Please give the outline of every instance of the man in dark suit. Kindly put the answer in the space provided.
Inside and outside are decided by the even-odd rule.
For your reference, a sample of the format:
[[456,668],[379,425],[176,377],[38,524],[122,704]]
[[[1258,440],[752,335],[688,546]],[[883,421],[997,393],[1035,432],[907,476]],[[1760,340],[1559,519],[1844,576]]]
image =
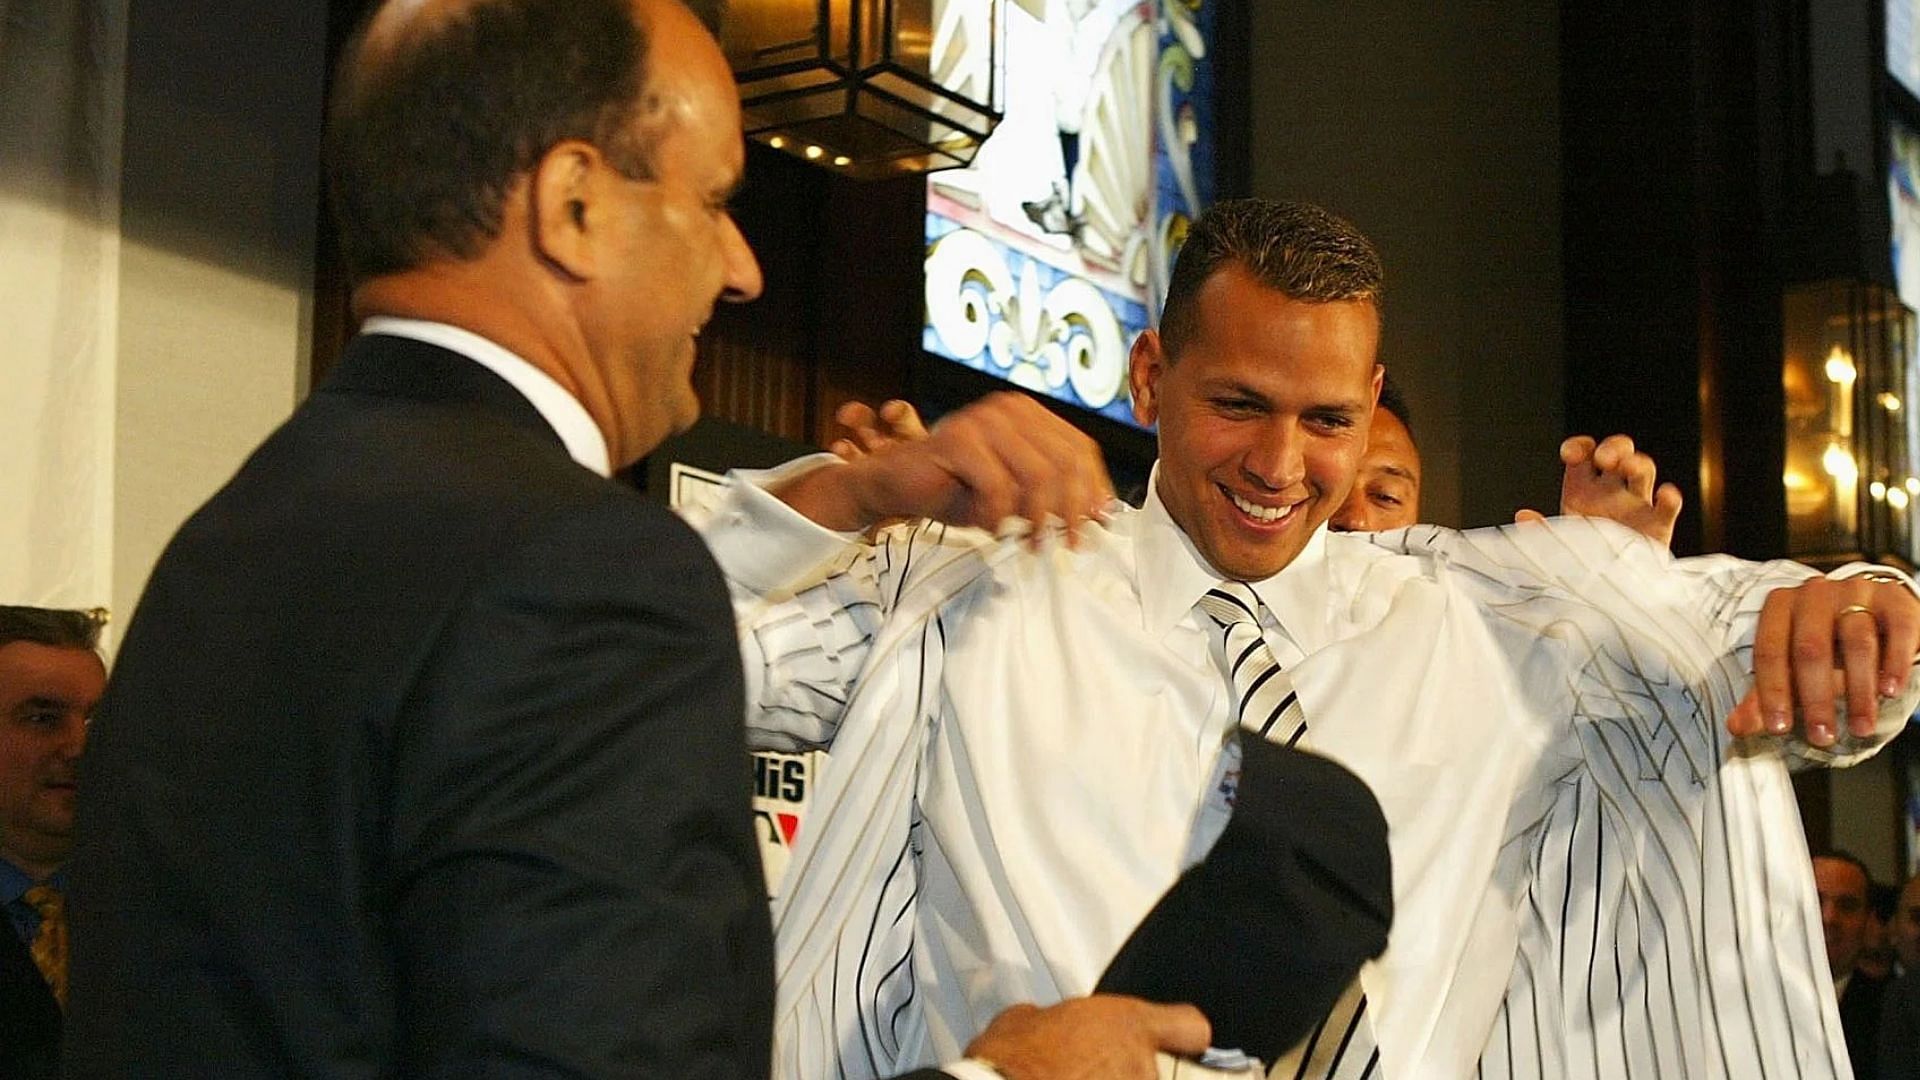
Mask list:
[[[335,373],[182,528],[154,569],[96,726],[73,874],[75,923],[67,1065],[71,1075],[624,1076],[752,1078],[768,1072],[772,980],[768,918],[751,832],[740,661],[725,590],[706,549],[676,518],[607,478],[698,415],[689,379],[695,339],[717,300],[750,300],[762,285],[753,255],[725,209],[744,162],[738,101],[724,60],[706,29],[675,0],[433,0],[384,4],[348,51],[329,121],[329,181],[365,324]],[[1111,1057],[1110,1075],[1150,1075],[1152,1051],[1204,1047],[1207,1027],[1197,1012],[1105,997],[1004,1016],[974,1049],[1013,1080],[1045,1080]]]
[[1879,1041],[1878,1056],[1879,1080],[1920,1080],[1920,876],[1909,877],[1896,896],[1894,909],[1887,923],[1888,939],[1900,967],[1900,974],[1889,983],[1884,994],[1878,1034]]
[[100,622],[86,612],[0,605],[0,906],[4,906],[9,932],[0,936],[0,1077],[29,1079],[57,1077],[67,966],[64,866],[71,851],[77,764],[85,743],[88,718],[102,693],[106,672],[96,648]]
[[1857,966],[1870,913],[1868,909],[1871,878],[1863,861],[1848,852],[1838,850],[1815,853],[1811,862],[1821,908],[1824,937],[1849,1058],[1859,1080],[1875,1080],[1877,1074],[1879,1035],[1883,995],[1889,980],[1861,970]]

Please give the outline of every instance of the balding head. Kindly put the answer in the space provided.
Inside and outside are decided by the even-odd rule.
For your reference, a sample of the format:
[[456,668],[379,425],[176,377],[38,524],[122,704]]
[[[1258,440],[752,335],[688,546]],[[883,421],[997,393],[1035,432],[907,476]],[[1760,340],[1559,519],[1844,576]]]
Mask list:
[[[327,151],[329,188],[347,260],[357,280],[407,270],[438,259],[471,259],[499,234],[506,193],[556,144],[572,138],[598,145],[614,166],[634,177],[649,175],[654,131],[635,121],[647,98],[649,28],[658,18],[686,19],[687,10],[671,0],[392,0],[379,6],[345,54],[331,105]],[[705,19],[717,18],[715,5],[706,5]]]

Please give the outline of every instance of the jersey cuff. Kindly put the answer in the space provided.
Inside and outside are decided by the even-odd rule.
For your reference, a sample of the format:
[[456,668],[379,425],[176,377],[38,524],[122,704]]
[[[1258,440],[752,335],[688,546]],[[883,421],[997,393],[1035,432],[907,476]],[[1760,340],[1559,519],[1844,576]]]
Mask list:
[[695,523],[727,579],[761,595],[789,591],[844,553],[860,534],[835,532],[818,525],[766,490],[817,468],[836,467],[843,463],[831,454],[814,454],[769,470],[733,470],[727,476],[727,490],[717,506]]

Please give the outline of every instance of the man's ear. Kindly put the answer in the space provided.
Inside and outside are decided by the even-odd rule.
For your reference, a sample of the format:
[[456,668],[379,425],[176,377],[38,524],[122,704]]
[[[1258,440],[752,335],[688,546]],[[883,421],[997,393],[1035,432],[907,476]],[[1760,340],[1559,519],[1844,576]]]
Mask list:
[[1150,426],[1158,420],[1157,386],[1166,366],[1162,342],[1156,329],[1148,328],[1136,337],[1130,352],[1129,383],[1134,417],[1139,424]]
[[597,273],[598,253],[596,249],[597,230],[605,230],[603,198],[604,174],[609,171],[598,149],[585,141],[569,140],[554,144],[535,166],[530,180],[531,239],[537,254],[544,262],[577,280],[589,280]]

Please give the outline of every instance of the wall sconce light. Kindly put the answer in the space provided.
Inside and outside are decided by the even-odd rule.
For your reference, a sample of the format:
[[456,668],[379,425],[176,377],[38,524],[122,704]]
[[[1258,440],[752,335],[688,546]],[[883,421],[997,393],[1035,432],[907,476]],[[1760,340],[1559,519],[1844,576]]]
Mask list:
[[1863,557],[1893,560],[1911,565],[1915,558],[1915,514],[1920,514],[1919,433],[1914,412],[1902,406],[1917,390],[1915,318],[1891,290],[1872,283],[1843,280],[1793,286],[1787,290],[1783,304],[1786,459],[1782,483],[1788,518],[1789,554],[1821,565]]
[[1002,42],[1004,26],[1000,0],[732,0],[725,26],[726,51],[740,87],[747,136],[855,178],[874,178],[966,166],[1003,116]]

